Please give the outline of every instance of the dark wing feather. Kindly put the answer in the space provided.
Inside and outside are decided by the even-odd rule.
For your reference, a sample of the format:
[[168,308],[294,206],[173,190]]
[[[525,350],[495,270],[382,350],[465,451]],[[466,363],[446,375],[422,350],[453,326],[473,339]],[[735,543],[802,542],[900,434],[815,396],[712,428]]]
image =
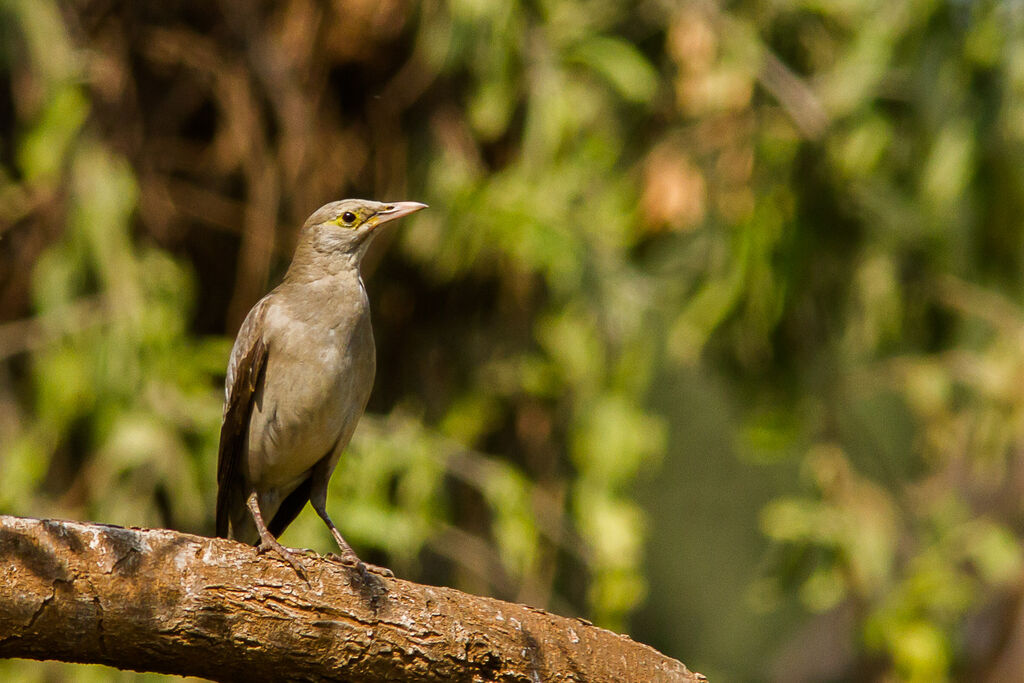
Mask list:
[[236,339],[229,362],[226,381],[227,389],[219,447],[217,475],[216,536],[227,538],[229,529],[230,507],[232,499],[238,500],[237,489],[244,484],[241,466],[246,453],[248,428],[256,392],[265,372],[268,349],[263,335],[265,318],[270,298],[270,294],[255,305],[246,317]]
[[305,480],[284,499],[267,527],[270,532],[276,539],[299,514],[309,500],[312,487],[312,476],[308,476]]

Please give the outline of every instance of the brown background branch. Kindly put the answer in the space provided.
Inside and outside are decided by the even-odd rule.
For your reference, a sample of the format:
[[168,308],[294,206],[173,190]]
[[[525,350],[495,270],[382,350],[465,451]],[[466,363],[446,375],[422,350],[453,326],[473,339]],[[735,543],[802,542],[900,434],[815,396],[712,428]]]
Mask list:
[[445,681],[701,681],[703,677],[651,648],[578,619],[560,617],[538,609],[395,579],[359,580],[351,570],[322,558],[305,557],[310,583],[302,582],[288,565],[239,543],[163,530],[127,529],[105,525],[0,516],[0,656],[63,660],[218,679],[274,680]]

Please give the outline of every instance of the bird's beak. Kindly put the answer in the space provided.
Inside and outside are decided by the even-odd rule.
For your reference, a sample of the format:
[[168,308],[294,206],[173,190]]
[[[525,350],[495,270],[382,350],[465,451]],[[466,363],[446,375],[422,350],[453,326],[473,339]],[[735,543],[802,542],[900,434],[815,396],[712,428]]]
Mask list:
[[379,212],[371,218],[371,227],[375,228],[382,224],[411,214],[428,207],[424,203],[407,201],[405,202],[398,202],[388,203],[385,209]]

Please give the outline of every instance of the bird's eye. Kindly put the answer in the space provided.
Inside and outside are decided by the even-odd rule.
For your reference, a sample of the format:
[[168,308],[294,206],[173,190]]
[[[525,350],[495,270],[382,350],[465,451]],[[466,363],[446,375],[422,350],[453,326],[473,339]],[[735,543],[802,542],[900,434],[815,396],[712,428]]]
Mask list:
[[347,211],[342,214],[342,220],[346,223],[351,223],[355,221],[356,217],[354,213],[349,211]]

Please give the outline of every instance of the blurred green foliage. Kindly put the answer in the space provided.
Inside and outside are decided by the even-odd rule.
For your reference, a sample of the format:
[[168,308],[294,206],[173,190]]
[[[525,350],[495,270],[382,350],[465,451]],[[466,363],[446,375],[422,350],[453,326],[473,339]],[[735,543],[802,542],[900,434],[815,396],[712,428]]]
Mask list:
[[[718,680],[1024,679],[1024,659],[1008,644],[1022,621],[1022,509],[1024,176],[1024,9],[1014,2],[569,2],[308,3],[292,0],[232,23],[229,3],[0,2],[3,87],[12,96],[0,113],[0,456],[0,511],[210,532],[222,374],[234,325],[287,262],[294,232],[313,207],[346,194],[428,201],[432,208],[386,238],[369,277],[381,361],[372,405],[333,481],[329,504],[345,535],[404,575],[586,615],[607,627],[630,631]],[[331,544],[316,516],[303,515],[284,537],[286,543],[326,550]],[[23,663],[2,670],[27,677]]]

